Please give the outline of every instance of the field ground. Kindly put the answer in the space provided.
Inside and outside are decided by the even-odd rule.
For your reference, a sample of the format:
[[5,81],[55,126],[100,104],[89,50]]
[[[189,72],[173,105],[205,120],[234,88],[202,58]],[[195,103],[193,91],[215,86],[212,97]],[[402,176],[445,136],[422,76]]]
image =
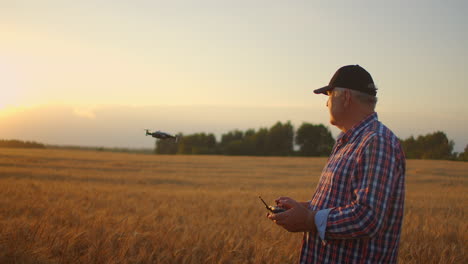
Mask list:
[[[289,233],[279,228],[265,217],[266,212],[257,198],[259,194],[272,203],[275,197],[286,195],[299,200],[307,200],[311,197],[326,159],[322,158],[240,157],[216,156],[163,156],[85,151],[0,149],[0,263],[297,263],[302,237],[301,233]],[[399,256],[400,263],[467,263],[468,225],[466,218],[468,210],[468,162],[430,161],[408,160],[407,165],[407,189],[404,225]]]

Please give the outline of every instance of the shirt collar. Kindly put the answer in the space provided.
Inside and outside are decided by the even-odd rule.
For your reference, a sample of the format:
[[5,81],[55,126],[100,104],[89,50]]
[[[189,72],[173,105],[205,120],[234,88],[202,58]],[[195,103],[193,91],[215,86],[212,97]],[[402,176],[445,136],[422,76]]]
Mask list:
[[342,143],[346,143],[356,136],[366,127],[371,123],[378,120],[378,117],[376,112],[375,112],[363,119],[362,121],[355,125],[345,133],[341,132],[338,136],[337,138],[337,142]]

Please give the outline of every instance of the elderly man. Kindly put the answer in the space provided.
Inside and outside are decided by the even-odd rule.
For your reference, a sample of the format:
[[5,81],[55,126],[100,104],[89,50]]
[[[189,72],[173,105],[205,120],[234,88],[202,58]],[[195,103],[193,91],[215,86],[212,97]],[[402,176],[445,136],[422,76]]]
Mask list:
[[348,65],[339,69],[332,78],[328,86],[315,90],[314,93],[328,95],[327,107],[330,113],[330,122],[342,131],[323,170],[316,191],[309,202],[298,202],[288,197],[281,197],[276,200],[277,205],[286,209],[283,213],[269,214],[268,218],[290,232],[304,232],[300,263],[396,263],[403,216],[405,188],[405,158],[398,139],[388,128],[378,121],[377,115],[374,111],[377,100],[376,96],[377,90],[370,74],[358,65]]

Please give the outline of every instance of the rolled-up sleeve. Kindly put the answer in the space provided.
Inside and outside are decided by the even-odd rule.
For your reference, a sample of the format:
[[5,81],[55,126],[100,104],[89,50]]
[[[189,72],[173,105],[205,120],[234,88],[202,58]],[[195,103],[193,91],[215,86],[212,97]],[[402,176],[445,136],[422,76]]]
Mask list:
[[325,234],[327,225],[327,221],[329,213],[332,209],[333,208],[328,208],[330,209],[326,209],[320,210],[316,213],[315,218],[315,222],[318,233],[320,238],[324,241],[325,239]]

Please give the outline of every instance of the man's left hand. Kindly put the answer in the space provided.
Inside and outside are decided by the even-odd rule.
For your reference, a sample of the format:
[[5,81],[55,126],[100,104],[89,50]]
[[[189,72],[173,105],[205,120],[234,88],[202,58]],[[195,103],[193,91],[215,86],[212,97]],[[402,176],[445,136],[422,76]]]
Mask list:
[[316,212],[312,211],[305,207],[300,203],[288,197],[281,197],[276,200],[278,206],[282,207],[289,210],[284,212],[275,214],[269,214],[267,217],[290,232],[316,232],[315,220],[315,216]]

